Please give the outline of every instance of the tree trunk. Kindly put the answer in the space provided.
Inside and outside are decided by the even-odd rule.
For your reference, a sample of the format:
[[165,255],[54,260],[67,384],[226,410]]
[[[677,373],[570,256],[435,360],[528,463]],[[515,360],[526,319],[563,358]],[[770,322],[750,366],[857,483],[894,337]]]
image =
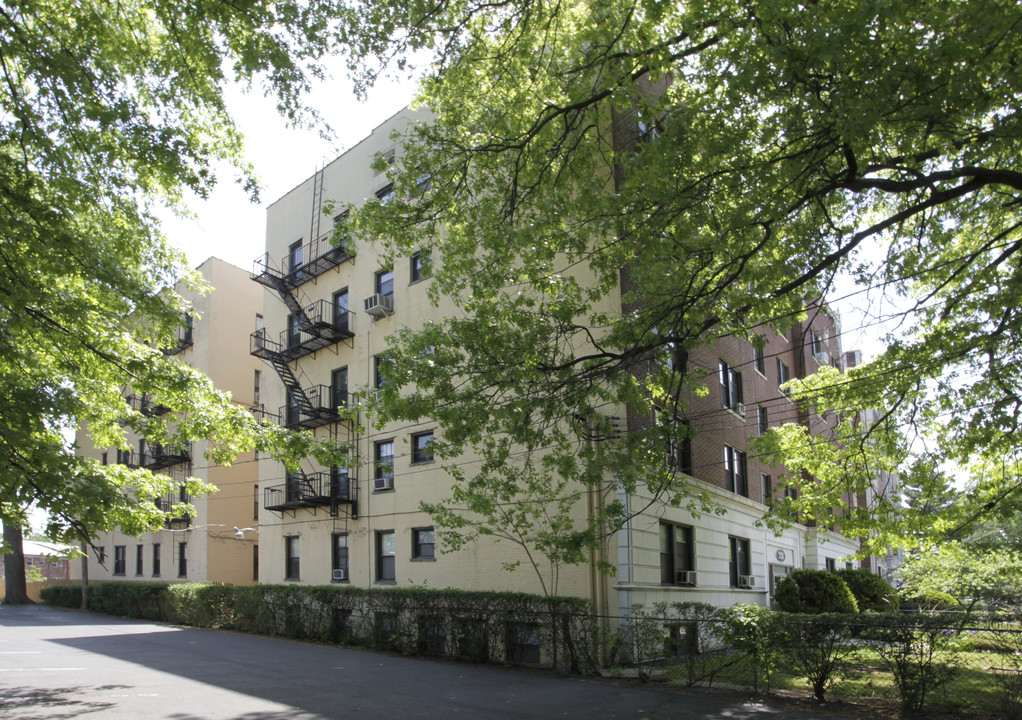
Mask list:
[[88,610],[88,544],[82,540],[81,545],[82,556],[81,559],[81,571],[82,575],[81,594],[81,610]]
[[7,605],[15,605],[34,604],[28,596],[27,591],[22,528],[4,520],[3,525],[3,536],[4,544],[11,552],[3,556],[5,580],[5,596],[2,602]]

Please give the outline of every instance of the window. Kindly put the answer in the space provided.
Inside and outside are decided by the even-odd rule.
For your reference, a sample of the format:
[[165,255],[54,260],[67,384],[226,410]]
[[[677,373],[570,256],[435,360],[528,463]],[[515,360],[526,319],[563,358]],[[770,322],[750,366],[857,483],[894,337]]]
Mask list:
[[302,340],[301,335],[301,327],[294,315],[288,315],[286,324],[287,332],[287,343],[289,348],[295,347],[301,344]]
[[298,240],[289,247],[288,259],[289,263],[289,273],[295,273],[300,270],[303,265],[303,250],[302,241]]
[[108,464],[108,453],[104,451],[101,455],[101,464],[105,466]]
[[116,453],[117,461],[116,459],[117,464],[124,465],[130,465],[131,454],[130,450],[125,450],[118,448]]
[[259,581],[259,548],[257,544],[253,546],[252,566],[253,570],[253,581]]
[[768,408],[764,405],[760,404],[757,406],[758,424],[758,432],[760,436],[767,432],[769,426],[768,417]]
[[434,437],[433,430],[412,435],[412,448],[411,463],[424,463],[433,461],[432,444]]
[[384,354],[374,356],[374,388],[384,388],[389,382],[386,377],[386,367],[389,362],[389,357]]
[[[790,380],[790,371],[787,365],[779,358],[777,360],[778,384],[779,388]],[[781,390],[782,394],[786,395],[790,395],[790,390]]]
[[350,332],[349,296],[347,288],[335,293],[333,297],[334,327],[343,332]]
[[830,359],[828,351],[828,338],[826,332],[821,333],[815,330],[810,330],[810,339],[811,351],[815,359],[819,364],[824,365],[829,364]]
[[765,359],[764,352],[762,347],[753,346],[753,352],[754,366],[755,370],[765,377]]
[[187,542],[180,542],[178,545],[178,577],[183,578],[187,576],[187,559],[186,554]]
[[[378,160],[373,162],[375,173],[377,175],[384,171],[388,167],[392,166],[396,160],[396,153],[395,149],[390,149],[390,150],[380,153],[378,157]],[[383,169],[375,169],[380,167],[378,161],[382,161]]]
[[114,562],[113,575],[126,575],[126,546],[122,545],[118,546],[114,546]]
[[341,501],[354,500],[351,496],[351,486],[349,480],[349,470],[345,467],[333,466],[330,468],[331,486],[331,490],[333,497]]
[[719,377],[721,392],[721,397],[723,406],[734,410],[739,410],[739,406],[743,399],[742,394],[742,380],[741,373],[736,370],[723,360],[719,360]]
[[290,580],[298,580],[300,577],[300,538],[297,536],[285,536],[285,579]]
[[430,262],[431,256],[429,250],[415,252],[411,257],[410,266],[410,282],[414,283],[430,276],[431,272]]
[[386,205],[394,198],[394,187],[392,183],[382,188],[376,192],[376,196],[380,203]]
[[380,295],[393,299],[394,291],[394,279],[393,270],[379,270],[375,276],[375,292]]
[[435,536],[433,527],[426,528],[412,528],[412,539],[413,543],[412,552],[412,558],[416,560],[431,560],[435,559]]
[[687,421],[675,418],[673,427],[667,429],[675,434],[668,436],[666,449],[668,466],[676,471],[692,475],[692,429]]
[[393,530],[376,531],[376,552],[377,556],[376,577],[376,582],[394,582],[396,578],[395,571],[395,534]]
[[669,523],[661,522],[659,527],[660,537],[660,556],[661,584],[674,585],[678,584],[691,585],[695,583],[694,573],[693,532],[691,527]]
[[346,366],[332,371],[331,376],[331,391],[334,408],[345,408],[348,404],[348,370]]
[[332,240],[336,245],[336,251],[342,254],[347,252],[349,237],[349,231],[347,224],[349,213],[346,211],[334,217],[333,223],[334,223]]
[[258,520],[259,516],[259,486],[257,482],[253,487],[253,520]]
[[729,537],[729,561],[730,581],[731,587],[742,587],[751,584],[748,579],[751,574],[750,544],[748,539],[733,537]]
[[393,470],[394,444],[393,439],[375,442],[374,459],[374,490],[378,491],[393,489],[393,484],[394,474]]
[[142,576],[143,574],[144,546],[141,544],[136,545],[136,576]]
[[161,573],[161,545],[158,543],[154,543],[152,550],[152,573],[153,577],[159,577]]
[[348,535],[345,533],[334,533],[332,536],[332,581],[346,581],[350,579],[349,570],[349,558]]
[[724,464],[726,479],[726,489],[739,495],[748,497],[747,479],[747,466],[746,453],[738,450],[729,445],[724,445]]
[[836,572],[836,562],[834,558],[826,558],[825,562],[826,572]]
[[253,405],[259,406],[261,402],[261,370],[254,370],[253,383]]
[[768,506],[772,505],[773,495],[772,479],[770,474],[761,473],[761,480],[762,500],[763,504]]

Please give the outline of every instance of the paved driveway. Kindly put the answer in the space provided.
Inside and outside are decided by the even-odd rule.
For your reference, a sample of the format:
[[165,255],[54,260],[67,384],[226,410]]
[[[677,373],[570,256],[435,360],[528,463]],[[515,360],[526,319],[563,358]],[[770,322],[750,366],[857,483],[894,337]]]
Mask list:
[[835,719],[792,710],[783,711],[738,701],[680,695],[639,687],[622,687],[592,681],[496,668],[396,657],[334,647],[134,621],[40,606],[20,607],[1,606],[0,611],[0,717],[9,720],[75,718],[181,720],[319,720],[345,718],[401,720],[423,718],[517,719],[521,718],[602,719],[684,718],[688,720],[791,718],[801,720]]

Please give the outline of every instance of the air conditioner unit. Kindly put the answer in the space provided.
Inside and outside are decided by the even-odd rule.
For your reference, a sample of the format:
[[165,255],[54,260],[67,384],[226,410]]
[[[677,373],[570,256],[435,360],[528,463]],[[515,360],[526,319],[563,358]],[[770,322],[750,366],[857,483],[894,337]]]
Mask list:
[[379,491],[393,489],[393,477],[379,477],[374,479],[374,490]]
[[745,410],[745,406],[743,402],[738,402],[734,404],[733,408],[739,415],[744,416],[746,411]]
[[756,576],[747,576],[743,575],[739,577],[739,581],[738,585],[742,588],[754,588],[756,585]]
[[393,313],[393,297],[376,293],[364,299],[364,308],[367,313],[377,318],[388,316]]
[[818,351],[814,353],[814,359],[821,365],[830,365],[830,357],[828,352],[824,351]]
[[334,569],[333,571],[332,578],[334,581],[345,580],[346,578],[346,571],[343,569]]
[[676,583],[680,585],[696,585],[696,575],[695,571],[678,571],[676,574]]

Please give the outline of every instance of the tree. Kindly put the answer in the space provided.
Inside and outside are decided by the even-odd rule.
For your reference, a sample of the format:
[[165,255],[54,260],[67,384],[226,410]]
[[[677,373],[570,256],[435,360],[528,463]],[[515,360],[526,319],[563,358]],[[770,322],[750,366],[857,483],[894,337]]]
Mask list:
[[[395,253],[432,250],[435,294],[453,297],[464,313],[393,340],[396,383],[382,400],[386,418],[436,417],[445,429],[443,452],[450,458],[469,448],[485,457],[483,472],[456,481],[482,503],[525,488],[493,464],[504,450],[489,440],[504,437],[525,451],[517,460],[526,475],[539,468],[605,492],[605,478],[674,502],[690,502],[688,488],[660,464],[678,432],[665,422],[620,430],[608,426],[607,409],[626,406],[634,416],[684,415],[686,393],[703,387],[705,375],[677,360],[692,348],[728,334],[751,338],[790,324],[843,273],[902,298],[904,331],[880,357],[845,374],[825,374],[793,389],[798,403],[880,413],[868,427],[848,423],[839,442],[840,483],[824,486],[838,502],[874,482],[878,471],[905,470],[913,458],[902,443],[904,428],[932,442],[938,459],[969,463],[979,457],[1016,458],[1019,423],[1019,264],[1022,247],[1018,35],[1022,10],[1009,0],[910,2],[689,2],[442,2],[375,4],[348,18],[349,65],[369,84],[391,60],[414,50],[430,64],[419,97],[437,117],[409,132],[403,166],[394,170],[397,200],[363,207],[354,221],[362,237],[386,242]],[[604,513],[562,533],[566,545],[621,520],[621,507],[609,502]],[[979,489],[980,506],[1019,495],[1019,483],[1005,474]],[[807,518],[835,502],[813,504],[795,507]],[[603,438],[596,453],[586,438]]]
[[28,604],[32,602],[27,593],[25,563],[22,541],[22,528],[4,519],[3,524],[3,538],[5,547],[11,551],[3,555],[3,564],[5,584],[5,593],[1,601],[5,604],[17,605]]
[[[153,443],[176,444],[201,437],[213,441],[210,461],[228,462],[236,453],[259,445],[282,457],[311,449],[312,439],[260,425],[207,380],[159,350],[173,340],[190,309],[174,286],[196,283],[161,234],[153,213],[160,204],[175,207],[188,192],[204,196],[217,180],[210,166],[221,159],[233,164],[240,180],[255,193],[255,176],[242,157],[242,139],[226,110],[221,92],[228,82],[260,82],[276,97],[279,109],[296,123],[316,118],[301,98],[334,34],[328,19],[340,12],[333,3],[254,2],[70,2],[66,0],[30,0],[0,8],[0,397],[0,515],[6,525],[23,526],[27,507],[34,504],[50,513],[49,537],[87,541],[91,534],[117,525],[130,534],[161,525],[164,517],[152,500],[168,491],[169,477],[76,458],[61,432],[85,424],[98,443],[125,447],[124,423]],[[153,421],[127,405],[123,396],[129,388],[171,408],[171,420]],[[204,490],[197,481],[189,481],[190,494]],[[332,456],[328,447],[314,448]]]

